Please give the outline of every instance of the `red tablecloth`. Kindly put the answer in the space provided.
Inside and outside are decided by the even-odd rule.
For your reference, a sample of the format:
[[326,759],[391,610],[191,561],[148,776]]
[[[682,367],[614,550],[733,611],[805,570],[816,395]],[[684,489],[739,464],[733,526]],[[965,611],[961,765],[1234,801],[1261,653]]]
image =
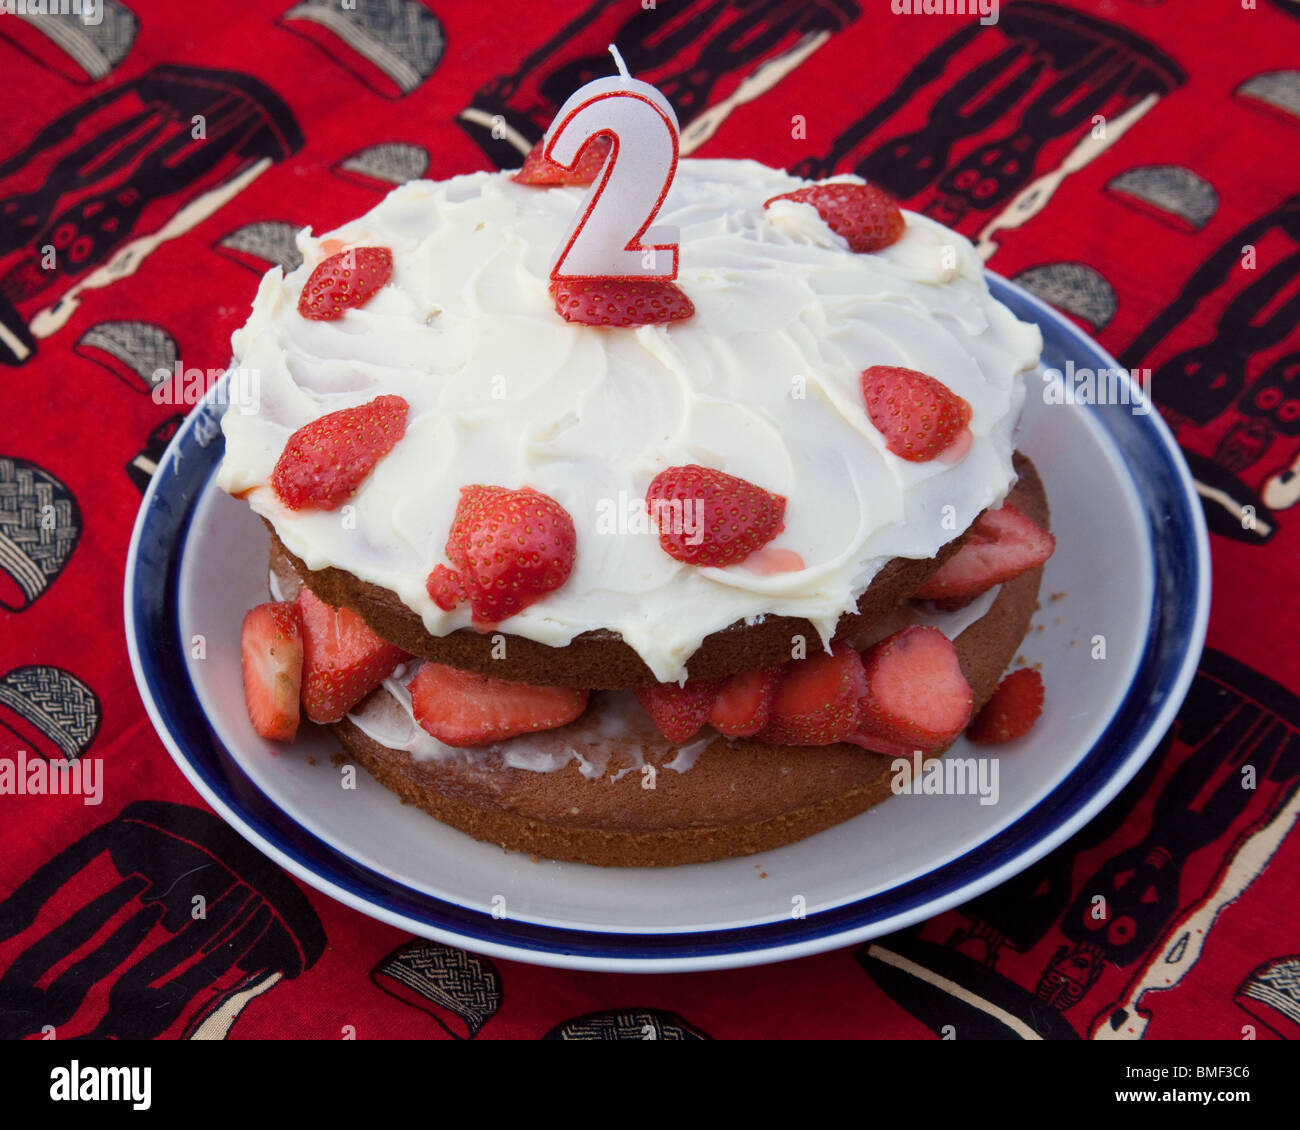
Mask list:
[[[1296,584],[1300,450],[1300,6],[1292,0],[1003,4],[994,22],[850,0],[716,0],[491,6],[460,0],[321,0],[191,4],[106,0],[99,24],[43,15],[0,15],[0,66],[7,94],[0,130],[0,351],[5,363],[0,453],[0,753],[101,759],[105,802],[0,794],[0,1035],[269,1036],[538,1037],[558,1029],[668,1035],[929,1037],[952,1023],[964,1034],[1269,1038],[1300,1032],[1300,836],[1294,835],[1300,769]],[[1177,725],[1136,781],[1083,833],[1000,890],[897,936],[778,966],[712,974],[637,976],[556,971],[485,959],[407,937],[306,888],[251,851],[214,817],[172,764],[143,712],[127,662],[119,599],[128,539],[144,485],[183,408],[154,402],[150,374],[175,365],[220,371],[262,271],[290,259],[295,228],[327,229],[368,209],[396,182],[519,163],[510,139],[535,140],[564,96],[608,67],[609,41],[675,102],[689,145],[703,155],[751,156],[816,177],[853,169],[994,250],[990,263],[1070,314],[1129,366],[1152,369],[1152,389],[1203,487],[1217,578],[1207,652]],[[148,882],[152,862],[195,845],[228,865],[245,920],[230,948],[176,954],[166,942],[190,913]],[[191,971],[163,994],[149,985],[178,959]],[[1112,908],[1103,922],[1088,913],[1097,894]]]

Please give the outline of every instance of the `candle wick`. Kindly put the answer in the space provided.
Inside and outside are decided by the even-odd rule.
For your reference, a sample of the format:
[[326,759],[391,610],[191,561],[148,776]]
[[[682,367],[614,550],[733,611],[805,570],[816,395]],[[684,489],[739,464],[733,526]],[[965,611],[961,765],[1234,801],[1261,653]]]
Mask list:
[[619,74],[625,80],[630,80],[631,77],[624,60],[616,46],[612,43],[608,45],[608,49],[615,61]]

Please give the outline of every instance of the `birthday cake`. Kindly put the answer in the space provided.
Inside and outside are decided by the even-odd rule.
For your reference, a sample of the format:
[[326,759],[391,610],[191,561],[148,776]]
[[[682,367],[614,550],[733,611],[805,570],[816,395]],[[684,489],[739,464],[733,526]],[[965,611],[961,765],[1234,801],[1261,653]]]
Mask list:
[[391,790],[472,836],[548,857],[611,865],[691,863],[763,850],[807,836],[888,797],[891,758],[917,750],[936,757],[964,731],[992,740],[1019,735],[1041,707],[1041,684],[1003,675],[1027,630],[1051,539],[1042,482],[1012,443],[1027,374],[1038,362],[1041,335],[992,298],[972,245],[940,224],[898,209],[852,176],[814,185],[748,160],[681,160],[655,222],[678,233],[681,266],[673,282],[551,279],[552,260],[599,169],[538,176],[533,157],[522,173],[481,173],[399,187],[371,212],[327,235],[300,234],[301,267],[264,276],[247,323],[233,335],[234,365],[259,373],[257,412],[227,412],[220,487],[245,500],[271,531],[272,602],[251,611],[243,627],[244,675],[253,725],[264,737],[292,739],[302,715],[331,727],[346,749]]

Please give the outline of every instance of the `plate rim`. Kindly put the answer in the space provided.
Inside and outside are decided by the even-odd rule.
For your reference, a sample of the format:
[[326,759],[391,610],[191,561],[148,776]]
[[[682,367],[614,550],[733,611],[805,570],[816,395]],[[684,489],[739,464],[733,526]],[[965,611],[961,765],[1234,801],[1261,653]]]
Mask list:
[[[1158,708],[1122,758],[1098,780],[1092,771],[1084,783],[1077,779],[1097,750],[1114,740],[1111,733],[1128,706],[1139,677],[1150,664],[1155,629],[1149,626],[1141,657],[1118,708],[1089,752],[1043,797],[1005,829],[971,847],[961,855],[898,886],[791,921],[696,931],[686,930],[653,935],[495,920],[490,914],[421,893],[351,860],[344,851],[308,832],[246,777],[235,758],[229,758],[245,784],[298,833],[353,873],[363,891],[346,886],[260,831],[237,805],[212,786],[166,722],[149,680],[137,630],[137,582],[141,544],[161,486],[173,478],[176,452],[220,393],[220,379],[187,415],[160,459],[137,513],[127,554],[123,591],[124,623],[133,678],[154,730],[183,775],[210,806],[250,843],[299,880],[357,911],[410,933],[497,958],[551,967],[613,972],[674,972],[731,968],[790,960],[848,946],[904,928],[971,900],[1035,863],[1097,816],[1135,775],[1164,737],[1190,689],[1205,643],[1209,617],[1211,568],[1207,527],[1191,474],[1170,430],[1153,404],[1144,417],[1156,449],[1182,489],[1177,498],[1190,520],[1195,590],[1188,645]],[[985,273],[995,297],[1007,305],[1027,307],[1038,324],[1049,323],[1077,349],[1128,374],[1106,350],[1069,319],[1020,286],[987,269]],[[900,908],[880,914],[869,907],[954,871],[944,892],[928,896],[908,895]],[[394,884],[436,920],[415,917],[391,905]],[[1087,795],[1065,818],[1039,812],[1055,798],[1058,807],[1078,788]],[[1153,560],[1153,608],[1160,598],[1154,528],[1144,512]],[[188,498],[176,531],[179,547],[188,539],[194,498]],[[972,874],[964,874],[973,855],[1001,854],[999,863],[978,862]],[[187,671],[185,685],[206,722]],[[1107,440],[1118,448],[1118,438],[1103,424]],[[711,944],[692,954],[692,939]],[[621,952],[634,943],[642,948],[635,955]],[[836,920],[857,915],[858,921],[841,925]],[[993,846],[1004,840],[1016,841],[1005,849]],[[478,930],[457,929],[457,920]],[[530,941],[511,936],[522,929]]]

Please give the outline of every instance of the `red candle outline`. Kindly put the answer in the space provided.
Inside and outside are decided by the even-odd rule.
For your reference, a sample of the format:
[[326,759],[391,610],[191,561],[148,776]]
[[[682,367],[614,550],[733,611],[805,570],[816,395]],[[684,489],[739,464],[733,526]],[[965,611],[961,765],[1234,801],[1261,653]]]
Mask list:
[[[653,244],[648,247],[640,245],[641,238],[653,224],[663,204],[676,173],[679,155],[679,133],[660,106],[639,92],[624,90],[608,90],[586,99],[575,107],[557,124],[553,123],[544,147],[543,157],[570,171],[574,168],[587,144],[602,134],[610,136],[612,143],[611,152],[587,196],[580,218],[556,258],[550,273],[551,280],[593,277],[628,280],[650,278],[668,281],[676,280],[678,272],[679,243]],[[590,134],[577,149],[572,163],[567,165],[555,160],[553,153],[555,143],[575,116],[595,103],[611,97],[634,98],[650,106],[662,120],[671,139],[672,158],[658,195],[645,220],[622,249],[629,252],[666,251],[671,254],[671,273],[648,275],[643,274],[586,276],[563,273],[561,267],[603,193],[621,149],[621,138],[616,130],[607,126]]]

